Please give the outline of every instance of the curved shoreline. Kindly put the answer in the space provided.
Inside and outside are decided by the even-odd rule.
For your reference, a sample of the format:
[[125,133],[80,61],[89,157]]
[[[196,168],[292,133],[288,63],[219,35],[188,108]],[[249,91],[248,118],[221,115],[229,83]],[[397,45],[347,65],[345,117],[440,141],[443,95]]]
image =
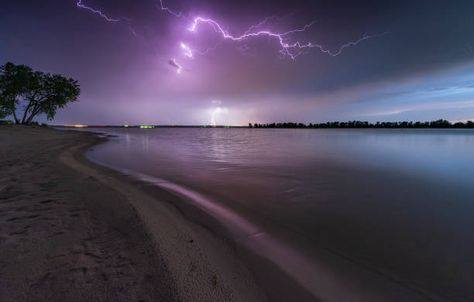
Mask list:
[[304,236],[286,227],[221,202],[202,187],[199,192],[181,185],[131,171],[120,171],[119,167],[107,167],[84,155],[93,146],[106,142],[108,135],[71,131],[59,131],[40,127],[2,126],[0,133],[0,301],[74,301],[95,300],[118,301],[334,301],[443,301],[449,300],[417,287],[415,283],[403,283],[375,267],[368,267],[343,255],[305,241]]
[[173,204],[180,201],[178,197],[163,190],[154,190],[153,194],[149,194],[144,190],[149,184],[132,178],[127,175],[89,161],[83,154],[94,145],[107,141],[99,138],[92,142],[76,146],[68,150],[61,155],[61,161],[70,167],[90,177],[97,179],[100,183],[117,191],[125,197],[143,225],[157,252],[163,257],[176,284],[179,301],[263,301],[268,300],[256,283],[252,274],[241,261],[231,245],[202,226],[185,217]]
[[[219,267],[224,270],[235,271],[236,267],[233,262],[237,261],[239,267],[243,266],[253,274],[248,279],[256,279],[258,288],[266,294],[267,298],[261,296],[258,300],[283,301],[295,300],[300,301],[322,301],[319,297],[319,293],[310,287],[305,287],[310,281],[298,280],[294,270],[289,270],[284,266],[279,265],[274,253],[268,248],[273,247],[280,251],[286,252],[291,251],[264,232],[260,232],[257,226],[231,210],[224,207],[197,192],[164,180],[160,180],[147,175],[139,175],[131,171],[122,170],[95,163],[106,169],[111,169],[113,173],[119,173],[119,177],[124,177],[128,181],[140,186],[140,190],[146,192],[158,202],[164,202],[175,210],[189,223],[205,232],[205,245],[211,247],[207,252],[212,255],[214,260],[219,257]],[[257,245],[252,241],[252,237],[259,238]],[[219,245],[207,244],[211,241],[215,241]],[[227,247],[220,247],[221,243]],[[255,250],[256,246],[261,250]],[[227,261],[232,260],[232,264]]]
[[0,127],[0,243],[0,300],[5,301],[230,301],[265,301],[266,297],[259,289],[252,275],[235,255],[233,248],[202,227],[186,219],[169,201],[175,197],[164,191],[152,196],[142,189],[146,184],[88,161],[83,154],[89,147],[105,141],[93,133],[69,132],[33,127],[6,127]]
[[145,182],[142,188],[153,196],[161,196],[163,190],[168,191],[175,197],[169,200],[172,207],[178,208],[187,219],[204,227],[222,239],[231,241],[241,258],[252,272],[262,288],[271,301],[279,301],[295,300],[302,301],[366,301],[370,300],[379,301],[442,301],[439,297],[433,296],[429,293],[417,288],[406,287],[390,277],[368,268],[324,249],[300,245],[297,239],[289,237],[295,234],[284,234],[286,230],[279,230],[277,237],[274,230],[270,231],[249,220],[203,195],[186,187],[147,175],[121,169],[117,167],[107,167],[114,171],[118,171],[133,179],[138,183]]

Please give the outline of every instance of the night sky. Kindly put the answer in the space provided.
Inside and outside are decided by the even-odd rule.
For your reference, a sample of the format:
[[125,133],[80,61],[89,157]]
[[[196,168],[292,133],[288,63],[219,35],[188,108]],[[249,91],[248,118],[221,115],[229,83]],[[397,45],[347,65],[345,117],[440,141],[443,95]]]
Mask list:
[[[45,0],[41,1],[3,0],[0,9],[0,63],[11,61],[45,71],[64,74],[79,80],[82,90],[80,101],[59,113],[54,123],[120,124],[124,123],[183,124],[221,124],[244,125],[250,122],[321,122],[337,120],[358,120],[379,121],[447,119],[453,121],[474,119],[474,1],[320,1],[316,0],[296,1],[253,0],[249,1],[213,0],[195,1],[187,0],[170,1],[136,0],[82,0],[82,8],[77,5],[77,0]],[[305,29],[282,36],[286,45],[312,45],[312,47],[284,49],[277,37],[265,33],[281,34],[295,29]],[[223,36],[216,23],[233,39],[245,33],[261,33],[238,41]],[[190,30],[196,17],[211,19],[217,23],[199,22],[194,31]]]

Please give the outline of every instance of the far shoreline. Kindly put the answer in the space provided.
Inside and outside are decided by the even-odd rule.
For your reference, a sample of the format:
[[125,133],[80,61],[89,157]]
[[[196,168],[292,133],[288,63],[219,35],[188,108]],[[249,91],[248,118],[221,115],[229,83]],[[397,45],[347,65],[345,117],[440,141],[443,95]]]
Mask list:
[[248,123],[248,125],[202,124],[203,125],[169,124],[135,124],[131,125],[127,124],[122,125],[106,124],[73,124],[51,125],[46,125],[55,128],[118,128],[136,128],[143,129],[166,128],[206,128],[249,129],[474,129],[474,122],[470,120],[453,122],[442,119],[430,121],[399,121],[391,122],[387,121],[383,122],[353,121],[347,121],[343,122],[337,121],[332,122],[316,123],[289,122],[257,123]]

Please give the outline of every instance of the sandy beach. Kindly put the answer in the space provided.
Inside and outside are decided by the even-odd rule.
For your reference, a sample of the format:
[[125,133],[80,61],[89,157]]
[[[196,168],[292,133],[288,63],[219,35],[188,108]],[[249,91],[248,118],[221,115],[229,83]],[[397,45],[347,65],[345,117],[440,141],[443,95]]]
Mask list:
[[0,301],[9,301],[265,301],[266,297],[257,286],[253,276],[241,262],[232,247],[205,228],[186,219],[170,202],[178,198],[164,191],[150,195],[143,189],[147,185],[86,161],[82,156],[83,151],[104,140],[92,134],[57,130],[45,128],[0,126]]

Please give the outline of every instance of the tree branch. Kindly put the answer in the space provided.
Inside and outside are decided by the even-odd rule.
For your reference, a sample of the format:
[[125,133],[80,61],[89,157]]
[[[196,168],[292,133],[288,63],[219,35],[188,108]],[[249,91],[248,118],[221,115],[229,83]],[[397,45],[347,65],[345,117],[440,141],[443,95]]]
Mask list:
[[28,104],[26,108],[25,109],[21,123],[23,124],[25,123],[28,112],[30,109],[33,103],[32,99],[30,99]]
[[42,105],[38,104],[32,109],[31,113],[26,122],[28,124],[30,124],[35,116],[41,111],[41,106]]
[[31,109],[31,114],[26,118],[28,111],[25,111],[24,115],[25,115],[26,120],[22,121],[22,123],[30,124],[35,116],[39,113],[41,112],[41,102],[48,98],[48,96],[44,96],[34,101],[30,101],[28,107],[30,107],[30,104],[34,104],[33,108],[29,108],[27,109],[29,110]]
[[19,121],[16,115],[16,113],[14,109],[12,113],[12,114],[14,118],[16,124],[19,124]]

